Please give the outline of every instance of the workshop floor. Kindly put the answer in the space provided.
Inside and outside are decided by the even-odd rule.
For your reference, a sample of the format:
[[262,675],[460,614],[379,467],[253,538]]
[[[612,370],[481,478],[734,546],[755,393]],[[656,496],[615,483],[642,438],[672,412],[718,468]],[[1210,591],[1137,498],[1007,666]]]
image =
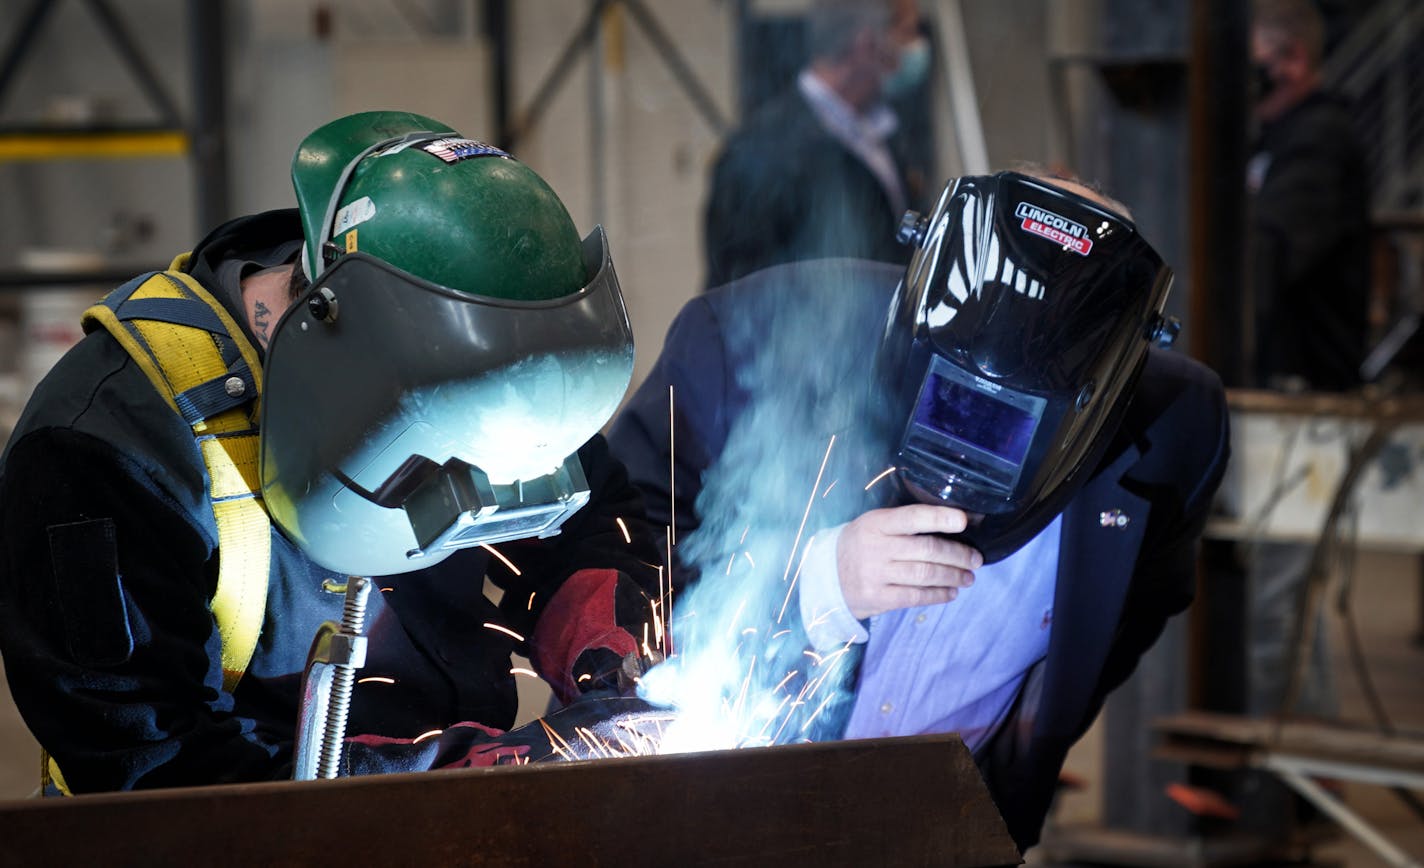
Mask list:
[[[1361,557],[1354,600],[1359,628],[1375,684],[1393,721],[1400,728],[1424,731],[1424,646],[1418,642],[1422,604],[1415,557],[1369,553]],[[39,751],[12,704],[6,687],[0,690],[0,799],[22,798],[32,793],[37,781]],[[1392,795],[1378,787],[1350,785],[1346,794],[1348,804],[1417,860],[1424,861],[1424,824],[1413,818]],[[1067,795],[1057,807],[1056,820],[1065,823],[1092,822],[1098,818],[1101,795],[1097,771],[1101,748],[1101,732],[1095,727],[1070,755],[1068,769],[1088,782],[1083,791]],[[1351,675],[1338,622],[1333,627],[1337,660],[1336,671],[1343,717],[1359,721],[1367,719],[1362,693]],[[1319,851],[1318,860],[1347,868],[1370,868],[1387,864],[1353,839],[1344,836]]]

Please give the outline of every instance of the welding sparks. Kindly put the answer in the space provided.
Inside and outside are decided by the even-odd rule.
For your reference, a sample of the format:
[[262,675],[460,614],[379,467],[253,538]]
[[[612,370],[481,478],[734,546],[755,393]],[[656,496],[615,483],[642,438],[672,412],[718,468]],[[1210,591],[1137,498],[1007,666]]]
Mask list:
[[577,758],[574,754],[572,748],[566,740],[546,723],[543,718],[539,718],[539,722],[550,742],[551,748],[563,758],[571,760]]
[[525,641],[524,637],[506,627],[488,622],[486,622],[481,626],[504,633],[512,637],[517,641],[521,642]]
[[832,435],[829,442],[804,512],[802,519],[792,546],[792,550],[787,562],[783,577],[783,582],[789,577],[796,550],[799,545],[801,535],[804,531],[807,520],[828,461],[837,436]]
[[[671,546],[672,535],[676,520],[675,471],[675,417],[674,386],[670,383],[668,388],[669,400],[669,503],[670,507],[669,528],[669,537]],[[671,558],[668,563],[671,567]]]
[[835,487],[839,480],[838,479],[832,481],[830,485],[824,491],[821,496],[823,500],[828,496]]
[[537,592],[531,592],[526,607],[527,611],[532,611],[533,602]]
[[747,604],[749,598],[743,597],[738,607],[729,622],[728,636],[735,631],[737,623],[739,622],[741,615]]
[[669,631],[667,620],[670,614],[671,600],[672,591],[669,578],[666,590],[664,586],[664,571],[661,565],[658,569],[658,599],[653,603],[657,642],[660,649],[666,649],[666,643],[665,639]]
[[744,679],[736,701],[733,707],[733,712],[734,716],[738,715],[745,701],[752,679],[756,667],[757,657],[753,656],[751,659],[745,679]]
[[395,684],[395,679],[393,678],[382,676],[369,676],[361,678],[356,681],[357,684],[377,683],[390,684]]
[[789,585],[779,613],[776,620],[778,624],[782,623],[790,600],[796,586],[810,550],[811,543],[814,542],[814,535],[808,542],[802,553],[802,557],[796,572]]
[[801,727],[801,731],[805,732],[811,725],[824,709],[834,698],[834,693],[826,697]]
[[847,642],[843,647],[827,655],[824,655],[819,662],[819,665],[825,666],[826,664],[847,653],[853,642]]
[[868,482],[864,488],[865,491],[869,491],[871,487],[872,487],[887,476],[894,472],[897,468],[892,465]]
[[756,565],[754,560],[751,555],[749,551],[744,550],[742,553],[747,560],[751,565],[754,570]]
[[514,667],[510,669],[510,675],[520,675],[535,678],[539,677],[537,673],[530,669],[522,667]]
[[615,520],[625,539],[626,543],[631,544],[631,536],[625,523],[622,517],[616,517]]
[[521,571],[504,555],[493,547],[484,543],[479,543],[480,547],[484,549],[499,560],[516,576],[522,575]]
[[676,717],[663,712],[625,714],[588,725],[575,725],[567,738],[540,718],[540,723],[553,752],[563,760],[602,759],[661,754],[664,741],[664,725],[676,721]]
[[667,545],[665,562],[667,573],[668,593],[670,598],[672,591],[673,576],[672,572],[674,568],[673,552],[674,542],[673,535],[674,533],[673,528],[670,524],[666,530]]
[[433,729],[421,734],[414,739],[412,743],[418,743],[424,740],[440,735],[443,731],[443,729]]

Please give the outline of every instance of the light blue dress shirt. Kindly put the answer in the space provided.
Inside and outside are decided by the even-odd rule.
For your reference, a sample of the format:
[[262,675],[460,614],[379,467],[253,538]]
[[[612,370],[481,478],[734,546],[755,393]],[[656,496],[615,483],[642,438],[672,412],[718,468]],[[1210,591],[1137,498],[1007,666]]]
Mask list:
[[839,528],[817,536],[802,568],[801,614],[816,650],[831,650],[849,642],[866,643],[854,705],[845,735],[846,739],[958,732],[971,751],[977,750],[996,730],[1011,707],[1028,669],[1046,656],[1053,615],[1062,516],[1007,559],[975,570],[975,583],[949,603],[887,612],[869,619],[869,631],[847,611],[836,570],[835,553]]

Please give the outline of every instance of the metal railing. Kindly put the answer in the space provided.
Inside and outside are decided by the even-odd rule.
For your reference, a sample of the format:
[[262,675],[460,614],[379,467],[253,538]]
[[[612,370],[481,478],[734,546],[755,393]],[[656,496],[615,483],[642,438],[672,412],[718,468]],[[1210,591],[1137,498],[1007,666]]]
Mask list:
[[1326,58],[1321,74],[1328,87],[1353,99],[1359,111],[1359,127],[1374,178],[1373,200],[1375,209],[1424,208],[1424,66],[1419,62],[1424,53],[1424,4],[1413,0],[1382,0],[1354,26],[1349,34]]

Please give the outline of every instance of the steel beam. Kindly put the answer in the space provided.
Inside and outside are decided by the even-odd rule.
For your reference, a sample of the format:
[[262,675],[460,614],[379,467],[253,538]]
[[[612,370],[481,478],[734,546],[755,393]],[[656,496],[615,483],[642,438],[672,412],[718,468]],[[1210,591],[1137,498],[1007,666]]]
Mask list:
[[643,865],[1014,866],[1021,860],[969,754],[957,736],[940,736],[836,742],[731,751],[293,782],[243,784],[0,803],[0,864],[118,865],[191,864],[219,866],[348,864],[371,865]]

